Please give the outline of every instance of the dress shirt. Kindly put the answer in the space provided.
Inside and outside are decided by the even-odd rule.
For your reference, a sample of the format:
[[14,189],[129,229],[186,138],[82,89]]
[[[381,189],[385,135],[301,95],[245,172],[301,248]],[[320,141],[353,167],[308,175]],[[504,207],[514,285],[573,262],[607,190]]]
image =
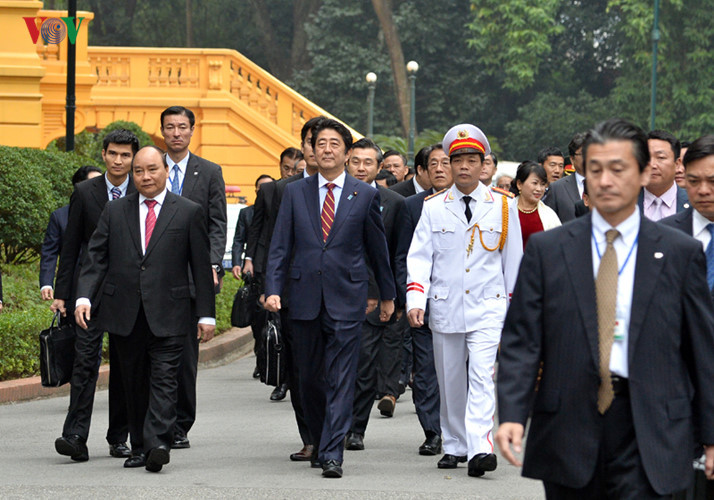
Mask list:
[[346,176],[344,170],[337,178],[331,181],[326,180],[318,171],[319,201],[319,210],[318,217],[321,217],[322,209],[328,190],[325,184],[331,183],[336,184],[332,191],[334,196],[334,212],[336,217],[339,202]]
[[711,235],[707,227],[712,222],[701,214],[696,210],[693,210],[692,215],[693,237],[702,243],[703,249],[705,251],[711,240]]
[[122,184],[118,186],[114,186],[108,179],[105,172],[104,174],[107,191],[108,201],[112,201],[113,197],[111,191],[113,188],[117,187],[121,191],[120,198],[125,196],[127,191],[129,180],[130,182],[130,177],[128,174],[127,176]]
[[415,194],[421,193],[422,192],[426,190],[417,182],[416,175],[411,179],[415,188]]
[[644,191],[644,199],[643,203],[645,215],[648,218],[652,220],[657,221],[676,213],[677,187],[676,183],[672,183],[674,184],[664,193],[659,197],[661,206],[660,209],[659,214],[657,214],[657,205],[654,203],[657,197],[645,188]]
[[[613,245],[617,255],[617,264],[619,273],[616,298],[617,302],[615,314],[618,321],[622,322],[623,339],[613,341],[610,359],[610,371],[615,374],[627,378],[629,373],[628,360],[628,344],[630,320],[635,273],[637,248],[637,242],[640,224],[640,214],[639,207],[635,206],[635,212],[615,228],[621,234],[614,240]],[[593,271],[596,280],[602,254],[603,255],[607,248],[605,232],[613,228],[599,213],[596,209],[592,209],[592,231],[591,240]]]
[[303,178],[307,178],[311,176],[310,175],[307,170],[307,169],[306,167],[303,171]]
[[[171,189],[171,181],[174,175],[174,166],[177,165],[179,170],[178,173],[179,176],[178,181],[179,188],[182,192],[182,190],[188,163],[190,152],[186,152],[188,153],[178,162],[174,162],[167,154],[166,159],[168,165],[169,171],[169,177],[166,185],[169,190]],[[173,194],[181,195],[181,192]]]
[[[145,236],[146,232],[145,225],[146,217],[148,213],[148,206],[144,203],[148,198],[141,194],[139,194],[139,212],[140,238],[142,247],[142,251],[145,255],[146,250],[145,245]],[[163,191],[153,198],[157,203],[154,206],[154,212],[158,221],[159,214],[169,188],[165,187]],[[215,318],[209,317],[200,317],[198,323],[213,325],[216,325]],[[91,306],[90,298],[82,297],[76,300],[76,307],[83,305]]]
[[578,173],[576,172],[574,173],[578,190],[580,198],[582,199],[584,191],[584,184],[585,177]]

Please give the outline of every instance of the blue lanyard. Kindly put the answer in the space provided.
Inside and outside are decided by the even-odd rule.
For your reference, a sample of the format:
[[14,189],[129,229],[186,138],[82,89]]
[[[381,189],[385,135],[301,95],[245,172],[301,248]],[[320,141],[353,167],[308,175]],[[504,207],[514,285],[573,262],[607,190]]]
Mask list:
[[[623,264],[617,273],[619,277],[626,266],[632,254],[634,249],[638,242],[639,237],[639,233],[638,233],[635,240],[632,245]],[[598,243],[593,230],[591,230],[592,238],[596,248],[596,252],[600,261],[602,258],[600,251]]]

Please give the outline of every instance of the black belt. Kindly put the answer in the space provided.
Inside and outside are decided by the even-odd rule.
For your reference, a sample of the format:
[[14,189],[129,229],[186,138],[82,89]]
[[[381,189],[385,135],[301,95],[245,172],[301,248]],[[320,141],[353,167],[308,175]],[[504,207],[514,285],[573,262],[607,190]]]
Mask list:
[[627,395],[629,392],[629,386],[628,379],[624,377],[618,376],[620,375],[611,374],[611,379],[614,395]]

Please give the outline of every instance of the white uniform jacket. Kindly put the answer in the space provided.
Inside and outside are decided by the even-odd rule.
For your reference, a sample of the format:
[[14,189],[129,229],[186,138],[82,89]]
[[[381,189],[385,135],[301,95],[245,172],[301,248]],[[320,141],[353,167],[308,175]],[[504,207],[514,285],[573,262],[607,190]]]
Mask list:
[[[442,333],[466,332],[490,328],[501,328],[515,283],[523,253],[520,226],[514,200],[492,192],[481,183],[472,194],[472,222],[467,223],[460,194],[454,186],[426,201],[407,256],[407,311],[416,308],[425,310],[429,300],[429,326],[434,331]],[[503,248],[499,249],[504,224],[508,229]],[[507,217],[503,217],[503,204],[505,198]]]

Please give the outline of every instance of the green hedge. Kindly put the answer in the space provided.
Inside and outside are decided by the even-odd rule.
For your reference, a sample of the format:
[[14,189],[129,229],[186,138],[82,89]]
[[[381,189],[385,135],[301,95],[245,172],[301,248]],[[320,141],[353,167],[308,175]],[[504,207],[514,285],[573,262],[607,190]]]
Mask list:
[[[110,132],[117,129],[124,129],[132,131],[138,138],[141,147],[154,143],[149,134],[144,131],[139,125],[133,122],[123,121],[119,120],[111,123],[99,132],[92,132],[87,130],[75,135],[75,151],[79,154],[93,159],[98,162],[102,162],[101,152],[105,136]],[[49,144],[47,148],[48,151],[65,151],[65,137],[60,137]]]
[[[3,311],[0,315],[0,381],[39,375],[39,332],[48,327],[52,319],[52,314],[49,308],[50,302],[43,302],[40,298],[38,282],[39,263],[17,265],[2,265],[4,303]],[[233,297],[240,283],[228,273],[224,279],[223,291],[216,297],[217,323],[217,331],[221,333],[231,328],[230,319]]]

